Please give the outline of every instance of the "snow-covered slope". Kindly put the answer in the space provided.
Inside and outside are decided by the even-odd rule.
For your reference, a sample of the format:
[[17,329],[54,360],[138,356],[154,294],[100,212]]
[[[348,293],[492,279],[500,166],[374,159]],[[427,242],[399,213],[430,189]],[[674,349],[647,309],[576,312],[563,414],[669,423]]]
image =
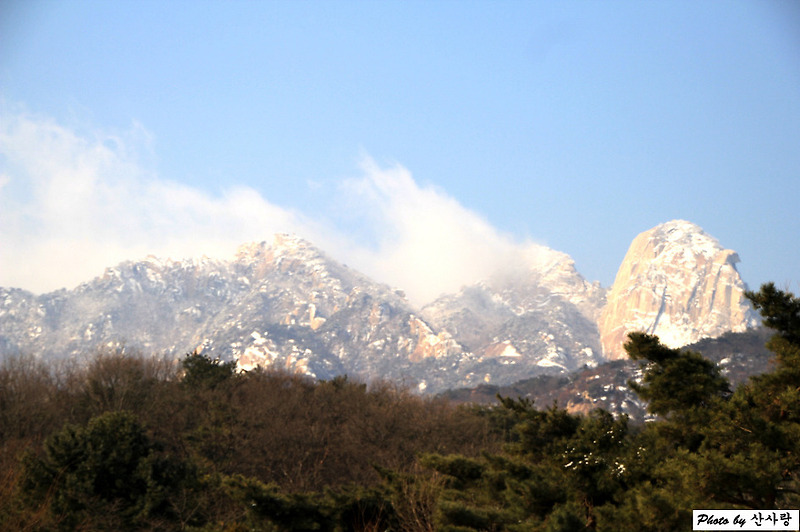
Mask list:
[[485,381],[505,384],[526,376],[544,373],[562,373],[586,365],[593,366],[602,360],[598,333],[595,321],[604,300],[604,290],[597,284],[588,283],[575,269],[573,260],[567,255],[541,246],[532,246],[516,263],[488,280],[463,288],[459,293],[443,296],[422,309],[422,314],[426,320],[451,334],[460,343],[468,348],[481,360],[480,369]]
[[458,373],[443,370],[465,356],[464,350],[448,335],[434,330],[417,315],[402,294],[336,262],[304,240],[288,235],[276,235],[272,243],[255,243],[242,246],[233,261],[216,261],[207,259],[176,261],[151,258],[107,269],[103,275],[70,291],[65,290],[38,296],[16,289],[0,289],[0,354],[31,353],[44,358],[81,357],[101,349],[122,345],[132,349],[178,356],[197,350],[227,360],[236,360],[240,368],[275,367],[326,379],[346,373],[367,380],[378,378],[396,379],[435,389],[458,382]]
[[122,345],[148,353],[166,353],[176,357],[195,350],[237,362],[240,368],[275,367],[326,379],[345,373],[364,380],[391,379],[430,392],[485,383],[502,385],[541,374],[562,374],[584,366],[592,366],[620,355],[625,332],[638,329],[656,333],[673,346],[756,324],[743,295],[744,286],[735,269],[737,257],[691,223],[675,221],[642,234],[633,243],[609,295],[598,283],[589,283],[577,272],[570,256],[541,246],[531,246],[492,277],[442,297],[420,309],[412,306],[400,291],[376,282],[338,262],[308,242],[290,235],[276,235],[272,241],[243,245],[231,260],[164,260],[153,257],[122,263],[79,287],[37,296],[22,290],[0,288],[0,355],[28,353],[45,358],[82,358],[97,350]]
[[718,241],[704,232],[699,226],[686,221],[674,220],[639,234],[632,243],[620,267],[599,320],[599,326],[604,353],[609,360],[624,357],[622,346],[628,331],[642,331],[657,335],[667,346],[678,347],[695,342],[704,337],[717,337],[728,331],[742,331],[757,324],[756,318],[744,295],[746,287],[735,266],[740,259],[734,251],[723,248]]

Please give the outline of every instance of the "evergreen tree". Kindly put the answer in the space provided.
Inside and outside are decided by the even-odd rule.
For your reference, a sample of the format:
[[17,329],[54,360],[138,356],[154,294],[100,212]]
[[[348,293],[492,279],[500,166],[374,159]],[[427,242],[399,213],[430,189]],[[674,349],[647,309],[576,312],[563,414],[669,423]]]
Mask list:
[[702,459],[697,468],[710,479],[708,489],[716,500],[755,509],[796,508],[800,500],[800,300],[791,293],[777,290],[772,282],[762,286],[760,292],[747,292],[747,296],[761,313],[766,325],[776,331],[775,335],[767,342],[767,347],[776,354],[773,372],[751,378],[747,384],[738,389],[729,403],[719,410],[714,422],[708,425],[708,437],[702,449]]
[[629,357],[642,362],[645,371],[642,384],[630,380],[629,385],[641,398],[648,402],[648,411],[665,417],[674,416],[684,416],[698,408],[705,408],[716,404],[717,400],[725,398],[730,394],[730,388],[727,380],[721,374],[716,364],[702,357],[699,353],[669,348],[661,344],[657,336],[639,332],[634,332],[629,335],[624,347]]
[[766,326],[776,331],[767,343],[767,347],[775,354],[776,367],[772,372],[753,378],[749,389],[752,393],[751,399],[760,403],[769,419],[776,422],[782,421],[800,423],[800,299],[789,292],[778,291],[771,282],[762,286],[759,292],[747,292],[747,296],[756,308],[760,310]]
[[182,361],[183,374],[182,381],[184,385],[192,389],[213,389],[232,378],[235,374],[236,368],[236,362],[232,361],[223,363],[220,359],[213,359],[206,355],[196,352],[187,355]]
[[799,421],[800,367],[797,357],[800,337],[800,301],[791,294],[778,291],[769,283],[757,293],[746,294],[763,314],[765,324],[775,329],[777,333],[767,344],[776,354],[775,371],[755,377],[729,395],[716,368],[709,362],[699,360],[691,353],[684,353],[661,346],[655,337],[634,333],[626,346],[633,358],[647,361],[642,385],[633,383],[634,389],[649,402],[650,411],[662,416],[662,420],[650,424],[630,445],[632,452],[626,460],[628,489],[620,493],[617,503],[602,508],[599,530],[668,530],[687,526],[691,508],[736,508],[769,509],[797,507],[800,497],[798,474],[800,470],[800,425]]
[[46,439],[42,456],[30,454],[25,458],[23,489],[32,508],[46,500],[54,520],[61,529],[72,530],[80,527],[107,530],[138,529],[151,522],[175,520],[176,516],[169,503],[169,495],[190,479],[192,472],[187,466],[158,452],[158,446],[150,440],[143,428],[131,413],[121,411],[104,414],[92,419],[86,427],[68,426]]
[[427,455],[421,459],[423,464],[434,469],[448,479],[440,501],[438,518],[441,530],[517,530],[568,531],[593,530],[596,526],[597,508],[610,504],[624,487],[625,469],[621,459],[627,453],[628,431],[626,418],[616,419],[608,412],[597,410],[586,416],[573,415],[555,405],[538,411],[529,400],[500,398],[505,411],[497,415],[504,419],[510,417],[516,420],[513,431],[516,435],[501,454],[488,454],[480,459],[468,459],[462,456]]

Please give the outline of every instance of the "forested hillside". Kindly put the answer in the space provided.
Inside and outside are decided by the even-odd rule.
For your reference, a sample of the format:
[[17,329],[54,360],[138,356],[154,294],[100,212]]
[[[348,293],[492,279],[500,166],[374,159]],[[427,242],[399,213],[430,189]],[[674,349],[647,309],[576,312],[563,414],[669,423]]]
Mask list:
[[733,388],[718,366],[695,351],[667,348],[652,334],[630,334],[625,352],[641,365],[641,379],[629,383],[654,420],[640,425],[598,409],[580,415],[522,398],[502,397],[493,406],[457,406],[443,399],[422,398],[388,384],[367,385],[342,378],[319,382],[275,372],[236,373],[234,365],[192,353],[177,368],[167,361],[120,352],[99,354],[88,367],[48,367],[28,358],[7,358],[0,369],[0,530],[190,530],[197,531],[392,530],[625,531],[689,529],[692,508],[786,509],[800,507],[800,298],[767,285],[748,296],[774,334],[767,346],[775,356],[771,371]]

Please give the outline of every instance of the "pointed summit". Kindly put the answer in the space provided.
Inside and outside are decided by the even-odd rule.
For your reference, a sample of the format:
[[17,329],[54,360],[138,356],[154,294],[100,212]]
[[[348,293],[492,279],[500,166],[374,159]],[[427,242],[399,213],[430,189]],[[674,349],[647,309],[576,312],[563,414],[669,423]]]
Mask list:
[[718,240],[705,233],[698,225],[682,220],[675,220],[660,225],[638,235],[633,241],[620,267],[599,320],[599,326],[604,355],[611,360],[624,357],[623,344],[628,332],[641,331],[658,335],[663,343],[672,347],[681,347],[705,337],[715,337],[729,331],[742,331],[757,324],[756,318],[744,296],[746,287],[735,266],[740,260],[735,251],[723,248]]

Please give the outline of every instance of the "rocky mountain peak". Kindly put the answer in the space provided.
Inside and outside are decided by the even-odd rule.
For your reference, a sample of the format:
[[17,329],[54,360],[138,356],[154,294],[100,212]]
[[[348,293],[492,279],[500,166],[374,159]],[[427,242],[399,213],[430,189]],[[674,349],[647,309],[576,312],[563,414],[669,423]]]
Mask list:
[[[696,224],[683,220],[674,220],[662,224],[650,230],[648,240],[653,242],[653,251],[659,256],[661,262],[676,262],[682,259],[673,255],[678,254],[689,260],[693,257],[701,257],[706,260],[713,260],[722,250],[730,256],[736,254],[731,250],[726,250],[722,247],[717,239],[705,233],[703,229]],[[738,255],[735,261],[738,262]]]
[[598,322],[604,354],[607,358],[615,359],[624,357],[622,345],[629,331],[642,331],[658,335],[665,344],[676,347],[695,342],[704,337],[715,337],[729,331],[742,331],[757,324],[757,320],[744,295],[746,287],[735,266],[739,259],[735,251],[723,248],[719,242],[696,225],[682,220],[675,220],[660,225],[638,235],[633,241],[619,269]]
[[346,267],[338,264],[309,242],[294,235],[286,234],[276,234],[270,244],[265,241],[242,244],[237,250],[234,261],[238,272],[252,282],[258,282],[263,281],[273,275],[290,273],[306,275],[318,282],[330,277],[349,277]]
[[244,243],[237,248],[235,261],[244,264],[250,264],[266,262],[272,263],[283,258],[312,259],[321,257],[322,253],[308,241],[291,234],[281,233],[275,234],[271,243],[265,241]]
[[232,260],[202,258],[178,260],[153,257],[121,263],[73,290],[63,290],[39,296],[20,290],[0,288],[0,355],[30,353],[44,358],[83,357],[100,348],[121,344],[150,353],[168,353],[177,357],[199,349],[225,360],[235,360],[241,370],[270,366],[326,379],[343,373],[366,380],[378,378],[400,380],[427,392],[482,383],[506,384],[537,375],[564,373],[603,362],[621,355],[621,344],[628,330],[645,330],[659,335],[668,345],[681,346],[704,337],[742,329],[756,322],[743,296],[744,286],[735,267],[739,257],[689,221],[672,221],[639,235],[633,242],[610,293],[580,276],[570,255],[535,244],[501,257],[503,266],[496,274],[417,309],[400,293],[335,260],[309,242],[293,235],[277,234],[271,240],[241,245]]

